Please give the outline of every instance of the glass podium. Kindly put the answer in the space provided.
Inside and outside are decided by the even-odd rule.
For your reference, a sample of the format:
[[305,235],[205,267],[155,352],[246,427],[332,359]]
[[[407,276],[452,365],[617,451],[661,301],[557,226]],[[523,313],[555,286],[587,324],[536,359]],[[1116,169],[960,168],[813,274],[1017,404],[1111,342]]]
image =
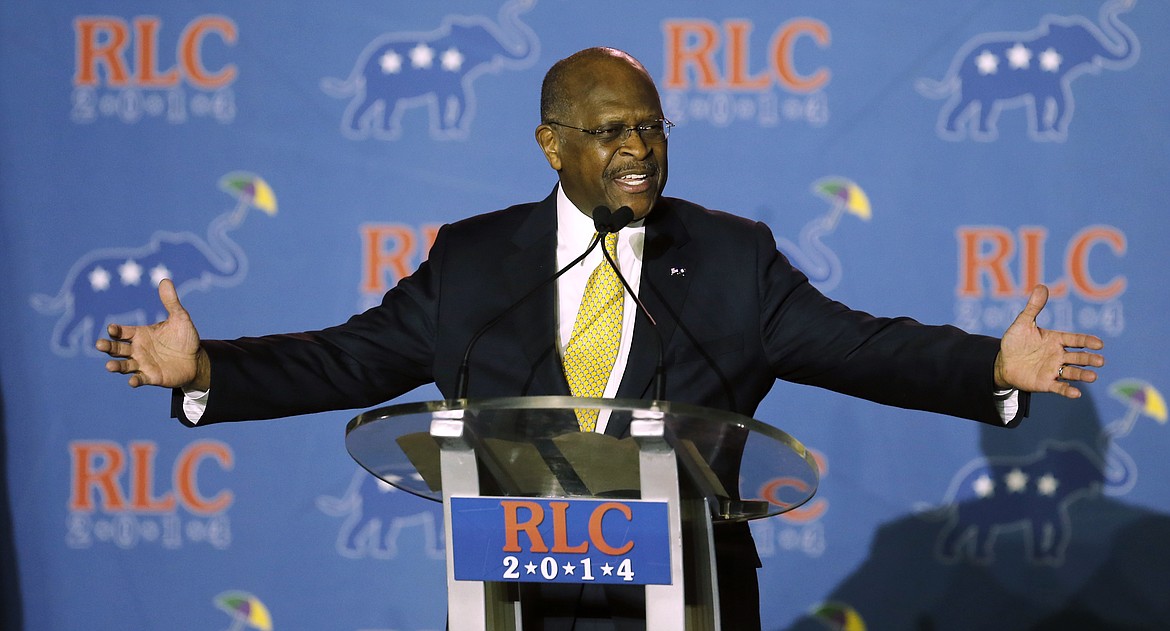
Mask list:
[[[527,564],[557,571],[559,567],[602,560],[580,551],[620,540],[626,549],[651,549],[649,542],[637,547],[631,538],[632,512],[642,502],[658,503],[665,509],[660,532],[669,549],[665,579],[645,586],[649,629],[719,629],[718,587],[714,579],[713,524],[757,519],[782,513],[805,504],[817,490],[819,472],[811,455],[801,443],[778,428],[738,414],[691,405],[659,401],[540,396],[408,403],[370,410],[352,419],[346,430],[346,449],[361,466],[383,481],[412,494],[443,503],[447,548],[449,627],[455,629],[520,629],[524,604],[514,583],[552,579],[547,572],[508,572],[508,563],[518,566],[523,555],[503,555],[499,576],[458,577],[458,559],[467,567],[468,546],[484,547],[484,531],[499,530],[516,551],[521,542],[546,544],[536,526],[558,531],[547,536],[559,544]],[[469,534],[459,511],[473,498],[488,498],[489,509],[512,511],[490,516],[477,508],[477,524]],[[581,433],[578,428],[576,410],[598,409],[608,433]],[[591,510],[595,520],[579,526],[591,539],[571,534],[575,515]],[[478,548],[476,562],[494,573],[497,560],[484,561]],[[604,534],[606,523],[622,529],[620,535]],[[554,580],[587,581],[576,575]]]

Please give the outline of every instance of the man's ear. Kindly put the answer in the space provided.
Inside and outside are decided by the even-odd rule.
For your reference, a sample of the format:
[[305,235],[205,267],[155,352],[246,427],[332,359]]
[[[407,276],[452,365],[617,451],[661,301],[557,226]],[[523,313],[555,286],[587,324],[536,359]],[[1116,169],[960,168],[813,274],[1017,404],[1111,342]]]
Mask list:
[[537,142],[551,167],[555,170],[560,171],[562,164],[559,152],[559,141],[557,135],[550,125],[542,124],[535,129],[535,137]]

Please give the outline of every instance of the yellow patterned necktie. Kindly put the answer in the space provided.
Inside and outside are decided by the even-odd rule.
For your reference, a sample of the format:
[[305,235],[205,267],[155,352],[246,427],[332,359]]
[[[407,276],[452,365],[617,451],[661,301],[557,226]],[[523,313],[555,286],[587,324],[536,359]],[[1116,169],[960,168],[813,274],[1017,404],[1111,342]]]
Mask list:
[[[618,353],[623,315],[624,296],[621,281],[607,261],[603,261],[590,275],[564,356],[565,374],[573,396],[597,398],[602,397]],[[599,412],[595,409],[577,409],[576,413],[581,432],[595,432]],[[605,236],[604,246],[613,260],[617,262],[617,233],[610,233]]]

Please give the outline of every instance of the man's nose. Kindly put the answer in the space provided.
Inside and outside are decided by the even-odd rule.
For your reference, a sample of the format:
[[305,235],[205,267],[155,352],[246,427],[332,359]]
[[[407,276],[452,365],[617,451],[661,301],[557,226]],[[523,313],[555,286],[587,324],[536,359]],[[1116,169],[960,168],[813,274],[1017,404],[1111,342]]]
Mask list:
[[645,143],[636,127],[627,128],[620,145],[619,150],[623,153],[633,156],[640,159],[645,156],[650,152],[649,145]]

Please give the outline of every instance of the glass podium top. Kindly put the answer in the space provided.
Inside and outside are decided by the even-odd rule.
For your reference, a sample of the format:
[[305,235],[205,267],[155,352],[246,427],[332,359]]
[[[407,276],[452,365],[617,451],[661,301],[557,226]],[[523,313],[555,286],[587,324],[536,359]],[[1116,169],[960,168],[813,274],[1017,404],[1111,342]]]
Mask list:
[[[462,421],[462,433],[474,448],[479,461],[481,494],[526,497],[587,497],[639,499],[639,440],[629,436],[632,420],[662,420],[664,441],[675,451],[684,474],[684,493],[706,497],[715,521],[740,521],[775,515],[807,503],[817,489],[819,474],[812,456],[800,442],[779,429],[739,414],[685,404],[619,399],[593,399],[558,396],[523,397],[437,401],[401,404],[370,410],[352,419],[346,429],[346,448],[354,459],[372,474],[403,491],[441,502],[440,443],[431,433],[433,423]],[[608,418],[609,431],[625,436],[579,432],[575,409],[595,408]]]

